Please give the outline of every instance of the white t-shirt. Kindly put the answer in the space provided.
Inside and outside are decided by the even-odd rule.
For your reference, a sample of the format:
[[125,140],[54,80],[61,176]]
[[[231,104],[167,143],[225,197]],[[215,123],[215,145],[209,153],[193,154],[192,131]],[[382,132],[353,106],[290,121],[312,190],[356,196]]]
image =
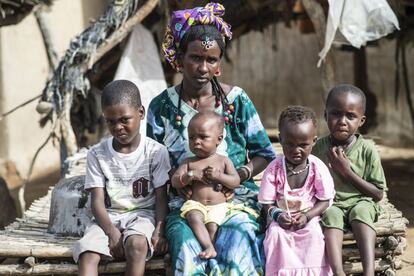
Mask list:
[[165,146],[148,137],[142,137],[139,145],[135,151],[128,154],[123,154],[115,151],[112,146],[113,136],[95,145],[88,151],[87,158],[85,189],[99,187],[106,188],[110,200],[110,204],[107,209],[111,219],[133,212],[145,212],[153,214],[155,209],[155,196],[154,189],[160,187],[166,183],[169,178],[168,173],[170,169],[169,155]]

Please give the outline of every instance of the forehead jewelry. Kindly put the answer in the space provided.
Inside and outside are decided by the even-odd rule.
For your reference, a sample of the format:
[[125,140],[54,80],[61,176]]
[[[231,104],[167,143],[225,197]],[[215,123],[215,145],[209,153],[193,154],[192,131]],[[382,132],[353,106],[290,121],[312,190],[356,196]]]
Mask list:
[[208,36],[205,36],[201,42],[204,50],[206,51],[213,47],[213,42],[215,41],[211,40]]

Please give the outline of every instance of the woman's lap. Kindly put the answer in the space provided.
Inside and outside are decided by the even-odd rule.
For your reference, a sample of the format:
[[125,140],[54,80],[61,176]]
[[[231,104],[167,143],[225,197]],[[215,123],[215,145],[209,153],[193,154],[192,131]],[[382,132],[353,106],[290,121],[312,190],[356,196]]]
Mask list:
[[[259,225],[253,217],[244,212],[240,212],[230,218],[220,226],[215,245],[218,255],[215,259],[210,259],[208,262],[211,275],[218,275],[222,274],[229,275],[264,275],[263,270],[264,256],[261,245],[263,236],[257,237],[256,235],[259,230]],[[180,217],[179,210],[170,213],[167,219],[166,232],[172,260],[174,275],[205,275],[204,271],[206,270],[207,262],[200,259],[198,255],[202,250],[191,229],[183,218]]]

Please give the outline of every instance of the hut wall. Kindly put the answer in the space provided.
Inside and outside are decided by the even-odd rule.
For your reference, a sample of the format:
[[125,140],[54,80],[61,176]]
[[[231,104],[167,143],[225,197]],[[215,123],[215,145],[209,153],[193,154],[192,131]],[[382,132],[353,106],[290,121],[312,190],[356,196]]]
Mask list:
[[[5,112],[25,101],[40,94],[50,73],[45,50],[40,32],[35,17],[32,13],[17,25],[9,26],[0,28],[0,114]],[[50,128],[50,124],[41,130],[38,123],[40,116],[36,113],[35,108],[37,100],[10,115],[0,122],[0,158],[13,160],[17,165],[18,170],[24,175],[26,174],[32,158],[38,148],[48,136]],[[92,0],[87,1],[75,0],[63,0],[55,2],[47,15],[52,33],[59,56],[63,55],[69,44],[70,39],[82,31],[89,25],[90,19],[97,18],[101,15],[108,1]],[[35,174],[48,169],[56,169],[59,165],[59,148],[49,143],[43,150],[37,160],[34,172]]]
[[[240,86],[246,90],[254,102],[264,124],[268,128],[275,128],[277,124],[277,119],[282,109],[288,105],[300,104],[312,107],[318,115],[320,123],[319,135],[323,135],[328,132],[323,118],[324,104],[324,94],[319,70],[316,66],[319,49],[317,38],[314,34],[303,35],[295,27],[287,28],[282,24],[276,24],[268,27],[262,32],[252,32],[232,42],[227,51],[229,58],[223,65],[223,81]],[[369,46],[366,51],[367,57],[368,85],[378,100],[378,126],[367,134],[378,138],[385,144],[395,146],[414,146],[413,126],[403,92],[404,86],[402,85],[397,108],[394,101],[395,65],[394,57],[395,51],[395,40],[381,39],[376,46]],[[353,53],[333,49],[334,53],[337,83],[353,83]],[[410,50],[407,58],[411,87],[414,87],[414,63],[410,62],[414,59],[414,51]]]

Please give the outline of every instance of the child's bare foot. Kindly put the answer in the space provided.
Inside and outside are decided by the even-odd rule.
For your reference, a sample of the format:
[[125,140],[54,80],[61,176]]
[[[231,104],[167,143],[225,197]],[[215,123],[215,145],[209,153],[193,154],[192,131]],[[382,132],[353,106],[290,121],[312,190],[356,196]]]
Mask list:
[[215,250],[214,246],[212,246],[205,249],[205,250],[199,253],[199,257],[202,259],[206,259],[215,258],[217,256],[217,252]]

